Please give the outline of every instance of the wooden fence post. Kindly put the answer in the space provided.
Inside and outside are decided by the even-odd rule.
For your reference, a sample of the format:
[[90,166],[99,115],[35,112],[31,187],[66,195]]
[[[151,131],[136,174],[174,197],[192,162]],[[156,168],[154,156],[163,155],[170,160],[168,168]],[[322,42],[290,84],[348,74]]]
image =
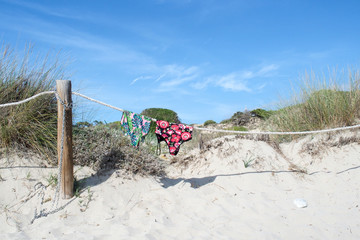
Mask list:
[[[64,107],[62,103],[58,100],[58,118],[57,139],[57,143],[58,159],[60,162],[61,146],[61,142],[62,130],[64,127],[64,139],[62,159],[61,180],[61,194],[64,199],[68,199],[73,197],[74,193],[73,192],[74,181],[73,172],[73,160],[72,137],[72,107],[65,109],[65,121],[63,126],[63,119]],[[71,81],[67,80],[57,80],[56,82],[57,92],[62,101],[67,105],[72,103]]]

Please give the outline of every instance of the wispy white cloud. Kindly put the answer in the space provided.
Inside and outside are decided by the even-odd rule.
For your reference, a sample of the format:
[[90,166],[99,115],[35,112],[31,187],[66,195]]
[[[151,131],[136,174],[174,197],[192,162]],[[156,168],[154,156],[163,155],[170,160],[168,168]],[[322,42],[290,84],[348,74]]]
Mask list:
[[217,86],[222,88],[226,90],[235,91],[240,91],[251,92],[257,90],[257,91],[262,89],[267,85],[264,83],[259,86],[250,87],[248,81],[253,79],[260,78],[264,78],[272,76],[279,67],[278,65],[274,64],[270,64],[261,67],[257,70],[246,70],[238,71],[230,73],[223,75],[216,75],[207,77],[203,80],[197,81],[191,85],[196,89],[203,89],[210,85]]
[[155,82],[157,82],[164,78],[166,75],[166,73],[164,73],[160,75],[156,78]]
[[279,68],[279,65],[273,64],[269,64],[271,65],[266,65],[261,68],[257,73],[256,75],[266,75],[270,73],[271,73]]
[[196,66],[191,66],[189,67],[177,64],[166,65],[162,65],[164,66],[153,64],[152,69],[148,69],[150,74],[148,77],[141,76],[133,80],[131,84],[135,83],[139,80],[145,80],[153,79],[153,82],[157,84],[156,90],[161,92],[172,91],[176,87],[182,84],[193,81],[199,77],[200,73],[200,68]]
[[129,71],[144,72],[143,75],[150,75],[160,71],[154,60],[149,55],[145,54],[128,44],[122,42],[109,39],[76,29],[66,24],[58,24],[44,20],[40,18],[25,14],[21,16],[16,17],[9,14],[0,13],[0,18],[5,21],[0,21],[0,30],[5,29],[6,31],[21,32],[23,36],[36,42],[44,42],[52,46],[60,47],[66,50],[71,49],[71,51],[85,51],[88,60],[106,63],[117,64]]
[[129,84],[132,85],[139,81],[140,80],[144,80],[151,79],[154,77],[150,76],[141,76],[136,78]]
[[169,89],[185,83],[193,80],[197,77],[198,77],[199,72],[199,68],[195,66],[187,67],[186,67],[179,65],[169,65],[164,67],[166,76],[166,81],[161,82],[159,87]]
[[83,19],[79,14],[79,12],[74,13],[76,12],[69,11],[69,9],[61,8],[63,9],[57,9],[46,6],[36,3],[27,1],[13,0],[3,0],[3,2],[4,2],[25,8],[44,14],[57,17],[71,19],[76,19],[80,20]]
[[[21,16],[18,19],[13,16],[0,14],[6,18],[7,25],[0,23],[0,28],[5,28],[25,33],[35,38],[53,45],[63,46],[78,50],[85,50],[92,60],[106,63],[117,64],[132,73],[136,72],[141,74],[130,82],[130,85],[134,85],[140,81],[153,81],[156,85],[156,91],[171,91],[180,85],[187,84],[188,89],[199,90],[204,89],[209,85],[232,91],[241,91],[250,92],[263,89],[266,85],[261,83],[256,86],[249,84],[249,81],[256,78],[262,78],[270,76],[277,70],[279,66],[275,64],[270,64],[261,66],[247,70],[236,71],[219,75],[207,75],[201,65],[188,66],[180,64],[170,64],[160,65],[152,56],[145,53],[128,43],[117,42],[86,32],[81,31],[65,24],[57,24],[53,22],[48,22],[40,18],[33,18],[29,15]],[[22,1],[17,0],[16,3],[40,11],[49,11],[39,5],[27,3]],[[50,10],[50,14],[57,15],[56,11],[52,14]]]
[[15,16],[8,14],[0,14],[2,20],[3,19],[0,23],[0,28],[29,35],[34,38],[40,41],[45,42],[56,44],[62,46],[67,46],[86,49],[97,50],[102,50],[106,48],[104,44],[100,44],[93,40],[97,37],[87,33],[75,30],[75,29],[66,25],[57,23],[53,23],[34,16],[28,14],[24,14],[20,16]]
[[211,77],[209,77],[204,80],[195,82],[191,84],[191,88],[192,87],[195,89],[200,90],[205,89],[208,85],[212,83],[214,79]]
[[274,75],[279,66],[275,64],[270,64],[261,66],[254,70],[247,70],[237,71],[222,75],[214,75],[206,76],[203,69],[199,66],[185,66],[176,64],[162,66],[154,65],[151,73],[146,77],[143,75],[134,79],[131,83],[131,85],[140,80],[151,80],[157,84],[155,88],[157,92],[165,92],[172,91],[179,86],[186,84],[188,91],[182,93],[189,94],[189,91],[194,90],[202,90],[208,87],[208,86],[219,87],[225,90],[237,92],[257,92],[263,90],[267,85],[267,83],[262,81],[254,83],[253,79],[262,79],[270,77]]
[[247,72],[243,73],[231,73],[227,75],[218,77],[214,77],[213,81],[216,86],[219,86],[227,90],[238,91],[242,91],[251,92],[251,90],[247,85],[246,79],[252,78],[251,77],[251,72]]
[[268,84],[264,83],[262,84],[255,89],[259,91],[260,91],[266,87],[267,85]]
[[12,24],[5,25],[0,22],[0,29],[5,28],[12,31],[18,31],[26,34],[40,41],[53,45],[65,47],[67,49],[86,51],[89,60],[119,65],[129,73],[139,72],[142,74],[134,79],[129,83],[134,86],[138,81],[147,80],[153,80],[158,83],[157,89],[161,89],[165,92],[165,89],[171,90],[175,87],[183,83],[193,81],[199,76],[200,69],[196,66],[184,66],[180,64],[170,64],[164,65],[158,64],[153,57],[141,51],[126,43],[118,42],[75,29],[67,25],[60,24],[56,28],[54,23],[46,21],[40,18],[33,18],[27,15],[21,17],[21,19],[16,19],[9,15],[4,15],[0,13],[0,15],[9,20]]

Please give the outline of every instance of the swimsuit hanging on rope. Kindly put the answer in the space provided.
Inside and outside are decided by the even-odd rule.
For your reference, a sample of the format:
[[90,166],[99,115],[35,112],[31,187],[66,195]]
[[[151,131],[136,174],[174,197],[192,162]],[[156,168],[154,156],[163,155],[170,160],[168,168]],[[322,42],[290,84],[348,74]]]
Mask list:
[[183,143],[187,141],[192,139],[192,135],[193,127],[182,124],[169,123],[169,122],[161,120],[156,121],[156,125],[157,124],[155,133],[157,137],[159,145],[161,141],[165,141],[169,147],[169,151],[171,155],[175,155],[179,152],[180,146]]
[[121,125],[123,126],[126,131],[126,133],[130,136],[131,140],[131,144],[136,147],[137,147],[141,138],[148,134],[148,133],[150,129],[150,125],[151,119],[145,116],[128,111],[124,111],[122,117],[121,121]]

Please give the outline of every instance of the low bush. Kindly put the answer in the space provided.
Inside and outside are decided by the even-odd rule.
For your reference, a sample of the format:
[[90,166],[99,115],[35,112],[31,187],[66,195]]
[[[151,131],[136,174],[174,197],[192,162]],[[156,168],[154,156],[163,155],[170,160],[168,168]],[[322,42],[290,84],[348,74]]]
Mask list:
[[239,112],[241,111],[234,113],[232,117],[231,118],[231,122],[236,125],[240,126],[245,125],[250,122],[251,117],[251,113],[249,112]]
[[74,126],[73,130],[74,132],[73,138],[74,146],[73,150],[74,156],[74,163],[79,165],[92,167],[95,171],[114,169],[122,169],[133,174],[161,176],[165,174],[164,170],[165,166],[164,162],[149,152],[146,147],[141,146],[137,149],[130,145],[130,139],[123,134],[121,130],[104,125],[97,125],[95,126],[81,128]]
[[250,113],[256,117],[258,117],[262,119],[267,119],[271,117],[271,116],[275,114],[275,111],[269,111],[262,109],[259,108],[259,109],[252,110]]
[[216,122],[212,120],[208,120],[206,121],[205,121],[203,125],[206,126],[216,124]]
[[232,120],[230,119],[227,119],[223,120],[219,123],[222,124],[227,124],[232,122]]

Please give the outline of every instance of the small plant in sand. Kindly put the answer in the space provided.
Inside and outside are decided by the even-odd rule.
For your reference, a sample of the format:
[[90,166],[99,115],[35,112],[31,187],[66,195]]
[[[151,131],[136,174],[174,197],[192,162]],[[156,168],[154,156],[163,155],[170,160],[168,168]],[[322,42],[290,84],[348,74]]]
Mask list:
[[29,172],[31,171],[27,172],[26,177],[27,180],[30,180],[31,176],[31,172]]
[[244,164],[245,169],[246,168],[250,167],[255,160],[255,159],[251,154],[251,156],[247,154],[245,158],[245,159],[242,160]]
[[77,197],[81,196],[80,195],[83,190],[83,184],[84,180],[83,179],[79,180],[78,181],[76,177],[74,177],[74,186],[73,188],[75,192],[74,195]]
[[48,185],[46,186],[56,187],[58,183],[58,176],[56,174],[52,174],[50,175],[49,175],[47,179],[46,179],[48,183]]
[[85,212],[89,207],[89,203],[93,200],[93,193],[94,192],[90,191],[90,187],[88,187],[87,190],[87,195],[86,197],[82,197],[80,193],[78,192],[75,193],[75,195],[78,199],[79,197],[79,202],[80,210],[81,212]]

